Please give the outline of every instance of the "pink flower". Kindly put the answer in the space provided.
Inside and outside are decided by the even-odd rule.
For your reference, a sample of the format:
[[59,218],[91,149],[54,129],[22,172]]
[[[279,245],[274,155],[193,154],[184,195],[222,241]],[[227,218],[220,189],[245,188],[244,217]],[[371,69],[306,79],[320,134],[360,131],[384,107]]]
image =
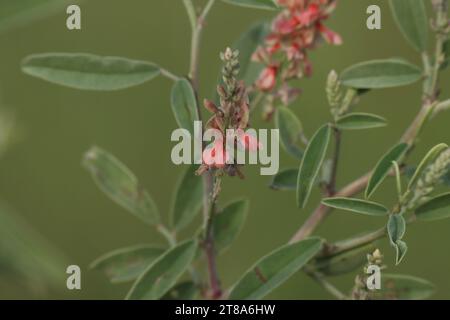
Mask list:
[[342,43],[343,42],[341,36],[329,29],[324,25],[320,23],[318,23],[318,29],[325,40],[329,43],[335,45],[341,45]]
[[277,0],[278,4],[284,8],[275,18],[272,23],[271,31],[265,40],[264,46],[258,48],[252,58],[256,61],[265,64],[266,68],[261,73],[255,84],[260,91],[267,92],[271,91],[277,96],[277,90],[289,81],[311,75],[312,71],[312,66],[308,58],[309,52],[317,47],[324,38],[328,43],[339,46],[342,42],[341,36],[326,27],[324,23],[336,7],[337,0]]
[[229,159],[229,157],[225,150],[223,140],[216,140],[213,145],[214,146],[209,146],[204,150],[202,155],[203,163],[207,165],[208,167],[217,168],[224,168]]
[[250,151],[253,152],[262,149],[262,145],[255,136],[252,135],[248,133],[246,133],[242,130],[238,130],[238,136],[239,142],[245,149]]
[[269,66],[264,69],[261,73],[256,83],[256,86],[262,91],[271,91],[274,87],[276,83],[277,70],[278,68],[273,66]]

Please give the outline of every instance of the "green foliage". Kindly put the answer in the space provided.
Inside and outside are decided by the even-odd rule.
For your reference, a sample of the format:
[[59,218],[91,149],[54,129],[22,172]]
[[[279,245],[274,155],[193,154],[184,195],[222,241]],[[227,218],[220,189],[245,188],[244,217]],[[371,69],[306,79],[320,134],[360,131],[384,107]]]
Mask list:
[[329,143],[331,134],[331,128],[327,123],[317,131],[311,140],[306,150],[300,166],[297,184],[297,203],[299,207],[304,208],[306,205],[316,178],[324,161]]
[[314,264],[314,268],[322,274],[326,276],[337,276],[350,273],[359,268],[363,266],[367,261],[367,253],[374,251],[374,247],[373,243],[368,245],[344,252],[330,257],[322,258],[317,259]]
[[433,163],[436,160],[440,153],[448,148],[447,144],[441,143],[443,144],[439,144],[432,148],[422,160],[417,168],[408,185],[408,190],[411,190],[415,185],[429,165]]
[[388,221],[387,228],[388,234],[392,245],[396,248],[396,265],[400,264],[403,259],[405,255],[407,250],[407,246],[405,242],[401,240],[405,234],[406,228],[406,224],[405,220],[402,215],[398,214],[391,214]]
[[426,11],[425,5],[423,0],[390,0],[390,4],[393,15],[398,26],[401,31],[410,44],[419,52],[423,52],[427,50],[428,42],[428,28],[429,22]]
[[213,223],[213,233],[215,237],[215,250],[220,253],[229,247],[237,237],[242,229],[246,219],[249,205],[249,201],[243,199],[232,202],[225,207],[221,212],[217,213]]
[[428,298],[435,292],[435,286],[427,280],[411,276],[405,275],[387,274],[383,273],[382,278],[381,290],[372,291],[370,294],[370,299],[409,300],[423,300]]
[[158,66],[148,62],[134,60],[118,57],[104,57],[90,54],[78,53],[45,53],[28,56],[22,63],[22,71],[27,74],[53,83],[76,89],[86,90],[109,91],[124,89],[142,84],[156,77],[160,74],[160,70]]
[[134,300],[153,300],[162,298],[175,284],[180,276],[187,270],[193,259],[197,250],[197,243],[194,241],[188,241],[174,247],[162,255],[147,268],[136,281],[127,296],[127,299]]
[[381,184],[388,175],[392,167],[394,161],[398,162],[407,150],[409,145],[402,143],[395,146],[389,151],[385,154],[377,164],[371,176],[366,189],[365,194],[366,198],[370,198],[372,195]]
[[174,85],[172,89],[171,96],[171,106],[176,120],[179,127],[188,130],[193,136],[194,132],[194,121],[199,121],[197,102],[194,91],[190,82],[186,79],[179,79]]
[[[34,21],[45,17],[55,13],[59,10],[63,9],[70,4],[76,4],[75,1],[63,0],[22,0],[18,1],[4,0],[0,0],[0,33],[2,33],[16,27],[24,26]],[[80,0],[76,1],[80,3]]]
[[55,289],[60,289],[66,280],[66,275],[65,271],[67,266],[66,258],[52,245],[7,205],[2,201],[0,201],[0,278],[3,283],[10,280],[17,284],[20,284],[35,292],[43,293],[50,288]]
[[377,89],[401,86],[414,83],[420,80],[423,73],[420,68],[405,61],[397,59],[390,59],[386,60],[375,60],[356,64],[343,71],[341,75],[342,84],[358,89]]
[[263,42],[270,29],[269,23],[265,22],[260,22],[255,24],[251,25],[249,29],[245,31],[233,45],[232,48],[233,48],[239,51],[240,73],[241,77],[247,85],[252,85],[255,81],[259,75],[263,67],[263,65],[252,61],[252,55],[256,50]]
[[199,212],[202,205],[203,187],[203,179],[195,174],[197,167],[196,165],[191,165],[183,174],[178,183],[174,195],[174,199],[171,214],[171,223],[175,230],[179,230],[189,225]]
[[373,216],[385,216],[390,213],[387,208],[380,204],[373,202],[363,200],[347,198],[327,198],[322,201],[322,203],[330,207],[334,208],[363,214]]
[[246,7],[259,9],[274,10],[278,9],[278,7],[275,2],[274,0],[221,0],[223,1],[230,4]]
[[167,293],[162,297],[162,300],[194,300],[198,292],[198,288],[197,287],[194,283],[190,281],[186,281],[178,284],[175,286]]
[[112,200],[148,224],[152,225],[158,223],[159,219],[159,213],[154,201],[146,191],[140,186],[136,177],[126,166],[109,153],[97,147],[92,147],[86,154],[83,161],[85,168],[91,173],[92,177],[100,189]]
[[376,115],[365,113],[350,113],[338,119],[336,123],[337,128],[341,130],[356,130],[376,128],[383,127],[387,125],[387,121],[382,117]]
[[310,261],[322,248],[322,240],[318,238],[310,238],[294,244],[286,245],[276,250],[264,257],[248,270],[245,274],[234,286],[230,294],[229,298],[233,300],[248,300],[261,299],[278,287]]
[[296,190],[297,186],[297,182],[299,171],[298,169],[283,169],[285,170],[280,170],[277,174],[273,176],[272,180],[270,183],[270,188],[274,189],[275,190]]
[[298,146],[303,129],[302,125],[300,121],[297,117],[290,109],[286,107],[281,106],[277,108],[275,123],[279,130],[281,143],[286,152],[299,159],[301,159],[303,155],[303,152]]
[[118,249],[101,256],[91,264],[91,268],[95,269],[102,270],[112,283],[118,283],[132,281],[139,277],[148,266],[166,251],[165,249],[156,247],[149,245],[137,245],[135,246]]
[[427,221],[431,221],[444,219],[450,217],[450,193],[446,193],[438,196],[426,202],[417,208],[415,211],[416,216],[418,220]]

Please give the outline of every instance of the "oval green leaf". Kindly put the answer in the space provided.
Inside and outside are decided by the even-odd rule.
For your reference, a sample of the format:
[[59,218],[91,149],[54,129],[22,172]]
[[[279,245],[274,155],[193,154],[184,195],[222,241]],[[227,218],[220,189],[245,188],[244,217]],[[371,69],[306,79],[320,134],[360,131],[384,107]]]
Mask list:
[[428,29],[429,23],[425,6],[423,0],[390,0],[390,6],[395,20],[400,30],[408,41],[417,51],[422,52],[427,51],[428,41]]
[[375,60],[361,63],[354,65],[342,72],[341,77],[342,83],[347,86],[359,89],[377,89],[401,86],[411,84],[421,79],[423,73],[421,69],[416,66],[404,61],[396,59],[391,59],[387,60]]
[[316,178],[324,161],[329,143],[331,134],[331,128],[327,123],[317,131],[311,140],[306,150],[300,166],[297,184],[297,203],[299,207],[304,208],[306,205]]
[[259,9],[274,10],[278,9],[278,7],[274,1],[272,0],[222,0],[225,2],[234,5],[245,7],[254,8]]
[[407,245],[404,241],[398,240],[397,240],[395,244],[396,254],[396,265],[399,265],[406,255],[408,249]]
[[337,276],[350,273],[361,267],[367,263],[367,254],[374,251],[375,247],[373,243],[365,246],[341,253],[330,257],[317,259],[314,266],[321,274],[328,276]]
[[339,118],[336,124],[337,128],[343,130],[356,130],[376,128],[383,127],[387,125],[387,121],[382,117],[376,115],[365,113],[351,113]]
[[299,148],[297,144],[299,143],[301,134],[302,134],[303,130],[302,124],[298,118],[289,108],[281,106],[277,108],[275,123],[276,127],[279,129],[280,135],[281,144],[285,151],[295,157],[301,159],[303,155],[303,151]]
[[193,259],[197,250],[197,244],[195,241],[191,240],[178,245],[174,247],[161,256],[148,267],[144,272],[136,281],[127,296],[127,299],[132,300],[154,300],[159,299],[165,295],[176,283],[179,277],[187,270]]
[[230,246],[237,237],[242,229],[246,218],[249,205],[249,201],[242,199],[233,202],[229,204],[220,212],[215,216],[213,224],[213,231],[215,238],[215,248],[218,253],[222,252]]
[[430,164],[434,162],[441,152],[442,152],[448,148],[448,145],[444,143],[441,143],[432,148],[423,159],[417,168],[415,172],[408,185],[408,190],[411,190],[422,175],[425,170]]
[[22,71],[27,74],[53,83],[77,89],[86,90],[109,91],[124,89],[142,84],[154,78],[160,74],[159,67],[149,62],[133,60],[119,57],[106,57],[89,54],[79,53],[45,53],[28,56],[22,63]]
[[192,135],[194,132],[194,121],[199,120],[198,110],[197,106],[197,102],[194,91],[190,82],[186,79],[179,79],[174,85],[172,89],[171,96],[171,107],[175,117],[176,121],[180,128],[187,129]]
[[297,169],[285,169],[280,171],[275,175],[274,175],[271,182],[269,186],[273,189],[276,190],[288,190],[286,191],[296,190],[297,186],[297,182],[299,170]]
[[427,221],[431,221],[443,219],[450,218],[450,193],[445,193],[434,198],[428,201],[417,208],[415,212],[416,216],[418,220]]
[[405,220],[402,215],[398,214],[392,214],[389,218],[387,226],[388,235],[392,245],[396,246],[397,241],[402,239],[405,233],[406,229],[406,224]]
[[118,249],[108,253],[100,257],[93,262],[90,267],[94,269],[98,269],[103,271],[112,283],[119,283],[131,281],[137,279],[149,265],[164,253],[165,249],[161,248],[157,248],[149,245],[138,245],[130,247]]
[[382,205],[374,202],[357,199],[337,197],[338,198],[329,198],[323,199],[322,203],[327,206],[332,208],[354,212],[372,216],[384,216],[390,213],[388,209]]
[[195,172],[198,166],[192,164],[183,174],[179,180],[176,189],[171,214],[171,224],[177,231],[189,225],[198,213],[199,213],[202,206],[203,188],[203,182],[202,178],[196,175]]
[[408,144],[402,143],[395,146],[385,154],[377,164],[370,178],[367,186],[365,192],[365,197],[369,199],[372,195],[388,175],[392,167],[394,161],[398,163],[401,158],[408,149]]
[[432,296],[435,291],[435,286],[427,280],[407,275],[387,274],[383,273],[382,278],[381,290],[370,291],[370,299],[397,300],[423,300]]
[[140,186],[136,177],[126,166],[109,153],[97,147],[93,147],[85,154],[83,162],[84,167],[91,173],[93,179],[99,188],[112,200],[145,222],[151,225],[155,224],[159,222],[159,215],[158,210],[154,201],[147,192]]
[[244,275],[233,288],[228,299],[235,300],[256,300],[264,297],[278,287],[309,262],[322,248],[322,240],[317,238],[311,238],[292,244],[286,245],[274,251],[261,259],[251,268]]

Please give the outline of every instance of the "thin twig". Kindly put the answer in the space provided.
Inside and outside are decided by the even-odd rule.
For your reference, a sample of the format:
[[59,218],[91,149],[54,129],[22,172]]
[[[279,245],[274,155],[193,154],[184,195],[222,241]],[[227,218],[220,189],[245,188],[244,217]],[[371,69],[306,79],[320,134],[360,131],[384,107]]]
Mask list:
[[336,287],[325,279],[320,273],[313,271],[309,272],[306,272],[315,280],[328,292],[337,299],[342,300],[346,300],[349,298]]
[[[217,270],[214,243],[214,236],[212,232],[212,225],[215,212],[214,185],[214,177],[212,172],[208,170],[202,175],[203,179],[203,214],[206,228],[205,237],[203,242],[203,246],[207,262],[210,286],[211,290],[211,295],[213,299],[217,299],[221,297],[222,293],[218,274]],[[192,27],[191,52],[189,78],[192,84],[197,100],[197,109],[200,121],[201,117],[200,103],[198,103],[199,85],[199,68],[200,50],[202,34],[206,18],[215,2],[215,0],[209,0],[198,18],[196,16],[192,1],[188,0],[184,1]]]

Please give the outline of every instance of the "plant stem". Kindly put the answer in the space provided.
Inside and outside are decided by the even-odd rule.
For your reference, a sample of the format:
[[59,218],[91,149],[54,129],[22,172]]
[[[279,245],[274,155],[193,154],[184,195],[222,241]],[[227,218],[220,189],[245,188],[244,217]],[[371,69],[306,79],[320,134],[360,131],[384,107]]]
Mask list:
[[199,82],[199,64],[200,52],[201,40],[205,22],[206,18],[210,11],[216,0],[209,0],[202,12],[198,18],[195,23],[195,27],[193,29],[191,43],[191,57],[189,77],[191,78],[193,87],[196,92],[198,92]]
[[[203,247],[206,258],[212,299],[218,299],[222,294],[217,270],[214,243],[214,236],[212,230],[213,220],[215,213],[214,177],[212,172],[209,170],[202,175],[203,181],[203,215],[205,223],[205,235],[203,243]],[[198,102],[199,88],[199,65],[201,40],[206,18],[215,2],[215,0],[209,0],[199,17],[196,17],[194,8],[191,0],[183,0],[184,4],[186,8],[191,24],[192,29],[190,65],[189,78],[192,84],[197,100],[197,109],[200,121],[201,119],[201,113],[200,106]]]
[[176,245],[176,238],[175,236],[166,226],[162,224],[158,224],[156,227],[158,232],[165,238],[170,246],[173,247]]
[[332,284],[325,279],[320,273],[313,271],[309,272],[306,272],[315,280],[328,292],[333,296],[338,299],[341,300],[346,300],[349,298]]
[[168,70],[163,68],[160,68],[160,71],[161,75],[173,81],[178,81],[180,78]]

